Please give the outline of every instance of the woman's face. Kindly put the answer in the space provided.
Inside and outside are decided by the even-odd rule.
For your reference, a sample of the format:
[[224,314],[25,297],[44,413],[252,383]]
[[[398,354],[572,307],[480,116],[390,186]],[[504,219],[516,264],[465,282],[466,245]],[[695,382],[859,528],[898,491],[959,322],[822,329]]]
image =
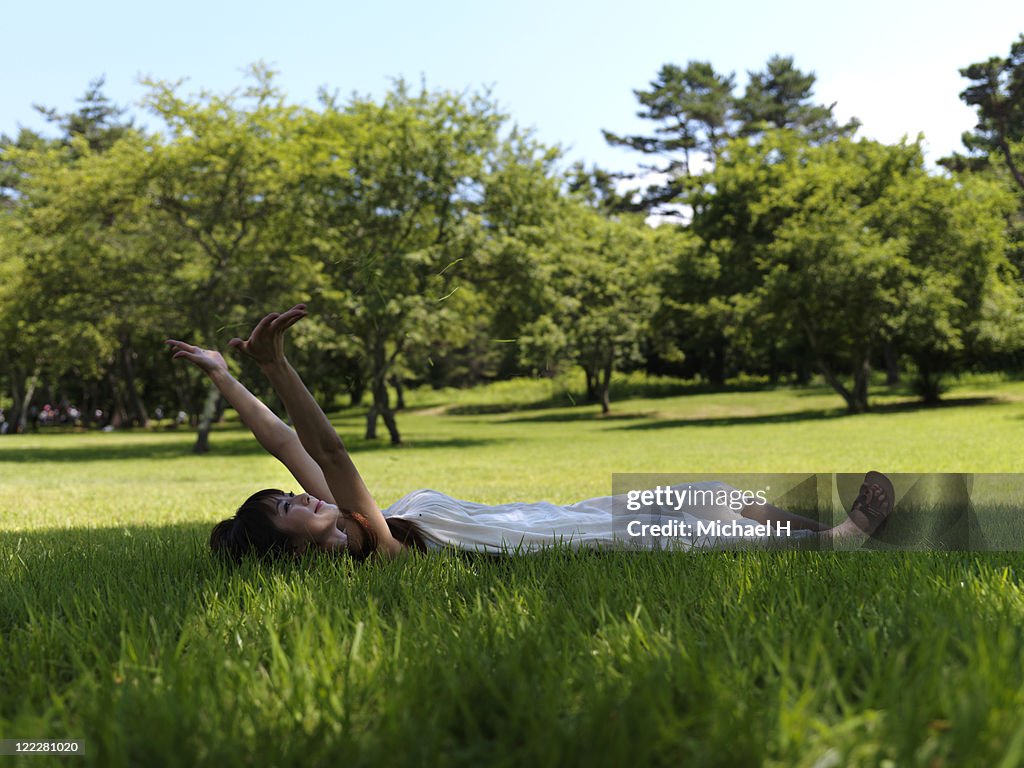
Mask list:
[[342,516],[337,506],[316,498],[307,493],[295,494],[290,493],[279,496],[274,502],[271,520],[275,528],[288,535],[298,548],[304,549],[307,544],[327,549],[339,549],[348,547],[348,520]]

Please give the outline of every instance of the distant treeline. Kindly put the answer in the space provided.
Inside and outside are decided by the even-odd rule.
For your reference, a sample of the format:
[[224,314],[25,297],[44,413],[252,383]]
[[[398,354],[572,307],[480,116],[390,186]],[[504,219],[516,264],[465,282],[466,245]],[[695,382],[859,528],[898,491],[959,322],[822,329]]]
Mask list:
[[43,110],[61,135],[48,138],[27,129],[0,142],[0,392],[8,423],[23,427],[44,402],[123,425],[147,425],[156,409],[199,419],[201,444],[223,404],[194,371],[172,363],[161,342],[169,336],[225,350],[228,339],[245,335],[262,313],[305,301],[312,315],[293,330],[291,353],[321,399],[368,401],[367,437],[375,437],[379,418],[397,443],[396,399],[410,385],[461,386],[528,373],[550,376],[575,365],[586,371],[587,398],[607,409],[613,371],[641,370],[720,383],[742,373],[803,382],[820,373],[855,413],[868,409],[871,369],[907,377],[924,400],[938,400],[943,374],[959,369],[1017,367],[1023,345],[1020,267],[1024,181],[1024,35],[1007,56],[961,70],[970,83],[962,98],[978,110],[978,126],[941,174],[925,169],[919,142],[892,145],[856,138],[857,121],[841,126],[813,97],[814,76],[799,71],[790,58],[773,57],[738,95],[733,78],[702,62],[664,66],[646,90],[635,91],[651,135],[605,137],[650,156],[654,163],[634,176],[658,183],[621,193],[623,175],[596,168],[559,166],[560,153],[513,126],[487,95],[413,89],[400,80],[382,100],[355,97],[343,102],[325,92],[315,109],[290,104],[264,66],[254,66],[245,87],[228,94],[183,95],[177,86],[152,80],[144,106],[162,121],[159,133],[141,130],[93,84],[72,113]]

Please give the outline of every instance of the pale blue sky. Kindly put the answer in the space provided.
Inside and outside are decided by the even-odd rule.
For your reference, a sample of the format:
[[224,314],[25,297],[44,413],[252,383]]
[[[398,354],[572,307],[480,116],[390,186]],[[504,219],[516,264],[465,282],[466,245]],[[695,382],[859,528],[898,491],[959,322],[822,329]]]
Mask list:
[[293,101],[314,105],[318,86],[381,95],[397,75],[438,88],[462,89],[489,86],[502,107],[521,125],[534,126],[540,140],[565,146],[568,161],[580,159],[615,170],[632,170],[640,158],[634,153],[606,146],[601,128],[623,133],[643,131],[632,89],[645,87],[663,63],[709,59],[718,70],[735,71],[740,85],[773,54],[793,55],[799,68],[816,71],[818,100],[836,103],[839,117],[858,116],[864,123],[861,134],[891,142],[924,131],[932,160],[959,146],[959,134],[974,125],[972,114],[957,98],[965,83],[956,70],[970,62],[1008,53],[1011,42],[1024,32],[1024,4],[1016,0],[933,1],[867,0],[854,4],[783,0],[727,3],[650,0],[638,2],[532,0],[477,2],[446,0],[383,3],[294,0],[290,2],[183,0],[160,6],[122,0],[38,3],[0,0],[5,55],[0,66],[0,132],[12,135],[19,125],[42,126],[31,105],[35,102],[70,111],[92,78],[106,74],[108,96],[129,106],[141,98],[140,74],[171,80],[189,77],[189,89],[227,90],[240,84],[244,66],[262,58],[281,73],[279,82]]

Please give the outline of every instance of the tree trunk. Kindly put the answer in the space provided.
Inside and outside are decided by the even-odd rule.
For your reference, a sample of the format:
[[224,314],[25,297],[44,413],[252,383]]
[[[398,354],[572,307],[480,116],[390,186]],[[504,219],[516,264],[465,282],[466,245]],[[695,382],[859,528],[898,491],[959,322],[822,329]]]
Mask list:
[[869,358],[866,354],[855,375],[854,380],[853,401],[849,404],[852,412],[857,413],[863,413],[869,411],[868,397],[868,393],[871,369]]
[[348,389],[350,396],[350,407],[355,407],[361,404],[364,396],[366,388],[365,381],[361,375],[351,377],[348,383]]
[[899,356],[890,343],[887,343],[884,348],[884,353],[886,368],[886,385],[891,386],[898,385],[900,381]]
[[366,427],[364,439],[369,440],[377,440],[377,424],[378,412],[375,404],[371,404],[367,412],[366,421]]
[[94,421],[94,417],[95,411],[98,407],[99,399],[97,393],[97,388],[95,382],[91,382],[84,388],[82,414],[83,424],[87,429],[91,427]]
[[777,346],[772,346],[769,351],[768,369],[769,381],[770,385],[773,387],[777,386],[779,381],[779,370],[777,350]]
[[826,381],[844,400],[850,413],[862,413],[868,411],[868,382],[870,371],[870,364],[866,358],[855,375],[853,390],[848,389],[841,380],[824,360],[819,357],[818,364]]
[[[171,369],[174,381],[174,389],[178,398],[178,405],[177,410],[187,413],[193,413],[194,411],[191,387],[186,377],[184,366],[175,365]],[[177,413],[171,414],[172,423],[177,424]]]
[[126,333],[122,336],[121,345],[121,359],[125,382],[128,405],[132,414],[132,422],[143,428],[148,427],[148,412],[136,388],[133,359],[135,355],[131,342],[130,335]]
[[29,412],[38,382],[39,369],[37,368],[32,374],[27,376],[19,368],[20,376],[20,384],[13,382],[15,405],[15,417],[14,422],[16,431],[22,433],[27,431]]
[[602,414],[606,414],[610,412],[610,382],[612,371],[612,365],[608,363],[603,370],[600,382],[600,394]]
[[405,409],[404,390],[400,378],[396,376],[391,378],[391,382],[396,391],[396,402],[394,410],[397,412]]
[[823,352],[822,347],[810,321],[804,316],[804,324],[805,336],[810,346],[814,357],[826,381],[846,402],[848,410],[852,413],[862,413],[868,410],[868,387],[870,371],[870,348],[864,351],[861,364],[854,376],[854,387],[853,391],[848,390],[829,365]]
[[9,421],[11,429],[15,432],[24,431],[24,418],[23,397],[25,378],[21,369],[14,366],[9,356],[5,354],[4,359],[9,375],[12,404]]
[[587,403],[592,403],[596,402],[598,398],[597,379],[596,370],[587,364],[584,368],[586,380],[586,395],[585,399]]
[[113,405],[112,411],[110,415],[109,424],[117,429],[129,422],[128,413],[123,398],[113,374],[108,369],[107,376],[107,383],[111,390]]
[[806,386],[810,384],[812,372],[811,366],[809,366],[806,362],[801,361],[796,364],[795,371],[795,384],[798,386]]
[[10,428],[16,433],[20,432],[24,430],[25,409],[22,406],[22,389],[16,379],[16,375],[13,370],[10,375],[11,381],[12,409],[10,415]]
[[221,423],[227,406],[226,400],[221,396],[217,401],[213,419],[213,423]]
[[197,438],[192,451],[197,454],[204,454],[209,452],[209,437],[213,421],[221,395],[216,385],[211,383],[208,389],[198,427]]
[[924,360],[918,359],[917,364],[918,371],[914,383],[914,389],[926,405],[938,405],[941,400],[941,369],[937,371]]
[[377,378],[374,382],[373,391],[374,407],[382,418],[389,433],[392,445],[400,445],[401,441],[393,411],[390,407],[389,398],[386,382],[383,378]]
[[1024,191],[1024,173],[1015,165],[1013,154],[1005,138],[1000,137],[998,144],[1009,169],[1015,181],[1020,188]]
[[712,345],[709,378],[712,385],[717,388],[724,387],[725,383],[726,360],[725,341],[719,341]]
[[366,439],[376,439],[376,419],[378,415],[382,418],[389,432],[392,445],[400,445],[401,441],[393,411],[390,406],[387,385],[388,372],[400,347],[395,352],[389,360],[383,340],[373,344],[371,362],[372,369],[370,375],[373,404],[367,416],[367,424]]

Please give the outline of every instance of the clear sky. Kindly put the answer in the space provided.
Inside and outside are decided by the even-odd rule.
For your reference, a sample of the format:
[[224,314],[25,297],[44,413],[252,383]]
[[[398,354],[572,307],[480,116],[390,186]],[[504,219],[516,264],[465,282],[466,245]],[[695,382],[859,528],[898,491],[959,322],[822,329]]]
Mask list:
[[35,102],[70,112],[92,78],[105,74],[107,96],[132,107],[144,92],[139,75],[171,80],[188,77],[187,89],[226,91],[240,84],[245,66],[262,58],[281,73],[278,81],[293,101],[314,105],[318,87],[380,96],[397,76],[433,87],[460,90],[487,88],[518,124],[534,127],[540,140],[565,147],[568,161],[579,159],[613,170],[632,170],[640,159],[635,153],[606,146],[601,128],[627,134],[650,129],[634,116],[637,106],[632,89],[645,88],[663,63],[708,60],[720,71],[734,71],[742,89],[748,70],[761,69],[772,54],[793,55],[799,68],[817,73],[816,97],[823,103],[835,102],[840,119],[856,116],[864,123],[860,134],[890,142],[923,131],[931,161],[958,147],[960,133],[974,125],[973,113],[957,98],[965,83],[957,69],[994,55],[1004,56],[1024,28],[1024,4],[1018,0],[861,0],[853,4],[792,0],[721,2],[674,0],[609,1],[605,0],[446,0],[377,2],[358,0],[184,0],[163,4],[107,0],[41,3],[0,0],[4,52],[0,70],[0,132],[13,135],[21,125],[40,129],[44,124],[31,107]]

